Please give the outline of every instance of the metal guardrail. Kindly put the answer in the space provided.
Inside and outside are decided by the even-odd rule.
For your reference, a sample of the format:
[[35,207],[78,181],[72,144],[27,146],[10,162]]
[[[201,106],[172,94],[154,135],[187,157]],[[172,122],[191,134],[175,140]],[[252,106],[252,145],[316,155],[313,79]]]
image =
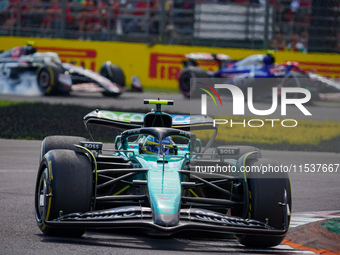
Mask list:
[[284,1],[278,0],[193,0],[177,1],[163,0],[157,1],[153,0],[131,1],[112,0],[88,1],[86,5],[78,1],[56,0],[44,1],[32,0],[19,2],[3,1],[0,12],[0,35],[60,38],[87,40],[121,41],[150,43],[179,44],[247,48],[272,48],[277,50],[288,49],[298,51],[309,51],[340,52],[340,2],[336,0],[325,0],[321,1],[303,0]]

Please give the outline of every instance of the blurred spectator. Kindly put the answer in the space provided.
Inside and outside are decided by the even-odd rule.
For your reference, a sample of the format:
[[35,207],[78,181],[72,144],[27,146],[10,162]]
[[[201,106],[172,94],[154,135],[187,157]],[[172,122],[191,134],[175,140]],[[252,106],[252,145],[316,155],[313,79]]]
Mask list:
[[290,8],[293,13],[296,13],[298,10],[300,6],[300,1],[298,0],[293,0],[290,5]]
[[54,23],[53,26],[61,17],[61,8],[60,4],[58,0],[51,0],[50,6],[48,8],[45,13],[46,14],[43,20],[42,19],[41,29],[46,30],[50,30],[52,27],[52,23]]
[[133,2],[127,7],[134,11],[128,13],[133,16],[124,20],[123,25],[123,29],[124,33],[128,34],[131,33],[139,33],[144,32],[149,29],[148,28],[146,24],[146,19],[150,18],[149,17],[148,15],[150,12],[151,5],[145,0],[134,2]]
[[285,34],[289,33],[290,29],[289,22],[291,18],[291,14],[290,5],[291,1],[287,0],[278,0],[274,2],[275,20],[275,31],[281,31]]
[[[10,5],[8,0],[0,0],[0,26],[2,26],[5,22],[6,21],[9,8]],[[5,32],[0,30],[0,34]]]
[[[6,15],[6,13],[9,8],[10,4],[8,0],[0,0],[0,15]],[[3,21],[2,18],[0,21]]]
[[[161,20],[162,6],[162,2],[161,0],[157,0],[153,3],[150,14],[149,27],[149,32],[152,34],[159,34],[159,28]],[[169,23],[173,1],[171,0],[165,0],[164,7],[165,17],[165,21],[164,28],[166,32],[166,30]]]
[[111,20],[109,21],[111,26],[111,28],[116,34],[121,35],[122,33],[122,26],[120,18],[120,9],[122,5],[121,4],[120,0],[110,0],[109,3],[110,14]]
[[0,0],[0,12],[1,12],[8,8],[9,6],[9,1],[7,0]]
[[290,42],[287,47],[290,50],[297,52],[306,52],[306,49],[303,44],[300,40],[300,38],[298,34],[295,34],[291,37]]
[[32,0],[28,3],[30,4],[30,8],[29,12],[26,13],[26,17],[25,25],[29,28],[27,29],[35,32],[39,32],[35,29],[40,27],[45,16],[46,7],[45,3],[41,0]]
[[[148,27],[150,34],[158,34],[159,32],[159,27],[160,15],[162,8],[161,0],[156,0],[152,6],[151,10],[150,11],[149,27]],[[169,14],[169,10],[167,7],[168,0],[165,0],[165,11],[166,19],[167,19]]]
[[190,40],[189,37],[193,35],[193,30],[194,30],[193,26],[194,22],[194,12],[195,4],[194,0],[184,0],[182,1],[174,1],[173,7],[174,7],[173,13],[173,17],[174,23],[173,21],[174,29],[177,34],[183,37],[183,39],[181,43],[186,44],[188,44]]
[[306,50],[308,47],[308,39],[309,35],[307,30],[305,30],[301,33],[300,37],[300,41],[303,45]]
[[[221,8],[221,15],[229,15],[233,23],[228,25],[228,27],[239,22],[243,26],[248,26],[247,29],[236,28],[240,34],[250,33],[251,27],[243,24],[242,20],[238,16],[246,17],[246,23],[257,25],[258,21],[252,18],[258,10],[261,14],[264,10],[257,7],[264,7],[267,0],[165,0],[165,27],[160,30],[162,7],[162,0],[65,0],[67,4],[65,38],[89,38],[94,35],[101,40],[109,38],[107,33],[108,29],[119,35],[123,34],[136,33],[136,36],[119,38],[128,41],[134,40],[139,41],[150,40],[145,35],[158,39],[161,32],[165,42],[170,43],[182,44],[195,43],[192,39],[195,31],[201,28],[195,25],[195,4],[205,3],[210,4],[226,5]],[[287,47],[293,51],[317,51],[324,49],[331,51],[336,51],[340,40],[338,35],[339,29],[340,0],[270,0],[270,11],[272,15],[269,19],[270,26],[274,27],[275,38],[268,44],[272,49],[281,50]],[[23,36],[45,36],[40,34],[39,26],[44,31],[51,30],[47,36],[51,36],[51,32],[61,32],[62,0],[0,0],[0,34],[7,34]],[[243,39],[235,41],[236,37],[225,43],[219,40],[206,42],[213,45],[243,45]],[[248,47],[257,47],[260,43],[260,36]],[[284,36],[291,39],[285,43]],[[205,8],[209,8],[208,4]]]
[[271,49],[278,50],[283,50],[285,49],[287,45],[285,39],[284,41],[283,34],[281,32],[277,32],[279,33],[276,33],[275,38],[271,41],[269,45]]
[[[41,27],[40,27],[45,33],[49,33],[49,36],[53,36],[50,33],[52,28],[55,31],[61,27],[61,15],[62,10],[61,5],[59,0],[51,0],[49,7],[45,12],[45,16],[42,21]],[[73,18],[71,14],[71,11],[69,7],[66,7],[66,23],[70,23],[69,24],[73,22]]]
[[317,1],[313,0],[312,4],[310,25],[308,30],[309,34],[308,48],[312,51],[319,51],[322,49],[323,52],[327,52],[332,51],[337,48],[337,35],[339,27],[339,0],[327,0]]
[[28,5],[23,2],[20,0],[12,0],[8,3],[10,4],[9,7],[8,7],[4,10],[7,11],[7,18],[4,22],[2,28],[3,32],[7,34],[13,34],[15,25],[16,25],[18,20],[22,21],[22,16],[28,9]]
[[105,2],[101,0],[98,0],[97,3],[94,3],[95,8],[93,8],[88,14],[88,18],[87,16],[86,23],[87,39],[91,39],[91,35],[92,36],[101,32],[105,32],[107,29],[107,6]]
[[82,40],[86,37],[89,41],[91,39],[91,35],[100,32],[103,26],[102,19],[101,15],[107,16],[106,9],[106,4],[102,1],[98,1],[97,4],[93,0],[89,0],[83,3],[85,7],[83,11],[78,15],[79,28],[78,33],[78,39]]

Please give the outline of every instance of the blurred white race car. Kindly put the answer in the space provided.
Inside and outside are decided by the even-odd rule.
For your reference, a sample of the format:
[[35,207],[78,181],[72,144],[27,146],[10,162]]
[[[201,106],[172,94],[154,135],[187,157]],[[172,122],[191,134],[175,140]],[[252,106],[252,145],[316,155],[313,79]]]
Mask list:
[[[46,95],[67,94],[72,91],[95,92],[100,92],[106,96],[118,96],[125,91],[125,76],[123,70],[117,65],[111,64],[110,61],[105,62],[98,73],[88,69],[68,63],[62,63],[57,53],[51,52],[39,53],[33,45],[29,44],[25,46],[19,46],[0,53],[0,93],[16,93],[17,89],[24,83],[29,85],[24,87],[26,91],[36,87],[41,94]],[[138,77],[132,77],[132,91],[142,92],[142,87]]]

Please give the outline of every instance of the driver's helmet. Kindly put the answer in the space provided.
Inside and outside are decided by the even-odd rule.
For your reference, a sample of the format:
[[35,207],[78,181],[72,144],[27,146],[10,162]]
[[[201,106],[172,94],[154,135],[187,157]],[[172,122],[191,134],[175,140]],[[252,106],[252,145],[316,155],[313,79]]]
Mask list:
[[36,53],[37,50],[36,49],[33,45],[27,45],[25,48],[25,55],[30,55]]
[[275,62],[274,52],[272,51],[267,51],[265,57],[264,55],[263,62],[267,65],[273,65]]
[[[144,140],[143,148],[142,151],[144,152],[142,153],[154,154],[158,154],[159,148],[159,143],[158,139],[150,135]],[[167,137],[163,139],[162,143],[162,147],[164,147],[164,154],[166,155],[170,155],[174,154],[174,148],[173,143],[170,137]]]

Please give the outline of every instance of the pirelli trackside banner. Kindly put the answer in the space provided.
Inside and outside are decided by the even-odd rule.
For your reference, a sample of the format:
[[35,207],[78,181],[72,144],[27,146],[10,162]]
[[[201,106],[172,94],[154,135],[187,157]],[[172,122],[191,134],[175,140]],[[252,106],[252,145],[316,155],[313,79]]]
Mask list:
[[[222,48],[200,47],[165,45],[156,45],[149,48],[146,44],[114,42],[103,42],[85,41],[54,39],[43,39],[35,38],[36,46],[40,52],[52,51],[58,53],[62,61],[67,62],[73,62],[86,68],[98,71],[100,67],[105,61],[109,60],[113,63],[121,66],[125,73],[129,84],[132,75],[138,75],[144,87],[160,87],[177,89],[176,77],[182,66],[182,62],[184,55],[192,52],[220,53],[229,55],[232,59],[240,59],[252,54],[264,53],[263,51],[242,49],[228,49]],[[292,52],[277,52],[275,55],[277,63],[282,63],[288,61],[295,61],[299,62],[302,69],[309,71],[313,70],[318,73],[333,78],[340,78],[340,59],[339,54],[308,54]],[[31,40],[33,38],[13,37],[8,37],[0,36],[0,51],[9,49],[17,46],[24,45],[26,41]],[[204,67],[211,70],[217,70],[217,63],[209,62],[200,62],[200,66]]]

